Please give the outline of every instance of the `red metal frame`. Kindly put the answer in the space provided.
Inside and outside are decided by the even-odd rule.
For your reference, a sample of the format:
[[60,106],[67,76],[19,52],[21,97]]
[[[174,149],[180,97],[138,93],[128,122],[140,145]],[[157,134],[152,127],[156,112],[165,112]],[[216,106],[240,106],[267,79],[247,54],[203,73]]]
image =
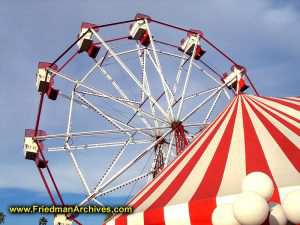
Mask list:
[[[75,54],[70,57],[71,58],[64,63],[66,64],[62,64],[64,65],[57,71],[60,72],[73,58],[80,52],[76,51]],[[53,78],[55,76],[54,74]]]
[[[155,166],[154,164],[153,178],[155,178],[164,167],[164,161],[162,149],[164,141],[163,139],[161,142],[154,147],[154,150],[157,157],[156,156]],[[161,137],[157,137],[158,140]]]
[[181,124],[177,126],[174,130],[174,134],[176,146],[176,154],[178,155],[184,150],[187,145],[188,147],[188,143],[185,135],[183,126]]
[[114,23],[106,24],[93,27],[92,27],[93,29],[97,28],[101,28],[106,27],[118,25],[128,23],[134,22],[140,20],[144,20],[142,19],[131,19],[133,20],[128,20]]
[[154,42],[155,42],[166,45],[172,47],[179,49],[178,48],[180,47],[172,44],[168,44],[170,43],[160,41],[155,39]]
[[[104,41],[107,43],[121,40],[126,39],[128,39],[129,36],[125,36],[123,37],[117,38]],[[99,42],[95,42],[94,44],[96,45],[101,44],[103,43]]]

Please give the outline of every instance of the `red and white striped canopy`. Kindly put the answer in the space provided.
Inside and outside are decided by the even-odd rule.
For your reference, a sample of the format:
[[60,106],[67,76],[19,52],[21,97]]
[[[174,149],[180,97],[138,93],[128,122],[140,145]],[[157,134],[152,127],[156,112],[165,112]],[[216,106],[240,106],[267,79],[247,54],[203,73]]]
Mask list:
[[211,215],[216,206],[225,203],[232,203],[235,196],[241,192],[242,181],[247,174],[256,171],[264,172],[272,178],[275,188],[274,194],[270,201],[275,202],[280,202],[285,194],[291,190],[300,188],[300,97],[285,98],[258,97],[251,95],[242,94],[236,96],[217,118],[169,165],[151,182],[138,194],[128,204],[134,208],[134,213],[129,215],[117,216],[110,220],[106,225],[168,225],[211,224]]

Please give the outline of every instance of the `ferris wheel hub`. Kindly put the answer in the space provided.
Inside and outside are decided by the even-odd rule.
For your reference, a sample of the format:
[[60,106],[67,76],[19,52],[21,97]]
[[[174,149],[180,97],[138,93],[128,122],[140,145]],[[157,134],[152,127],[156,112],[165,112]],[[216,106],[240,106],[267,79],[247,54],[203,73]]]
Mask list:
[[171,126],[174,131],[178,126],[182,125],[182,122],[180,121],[175,121],[171,123]]
[[[161,145],[165,143],[165,139],[164,138],[156,145]],[[156,135],[156,140],[158,140],[163,136],[159,135],[157,137]]]

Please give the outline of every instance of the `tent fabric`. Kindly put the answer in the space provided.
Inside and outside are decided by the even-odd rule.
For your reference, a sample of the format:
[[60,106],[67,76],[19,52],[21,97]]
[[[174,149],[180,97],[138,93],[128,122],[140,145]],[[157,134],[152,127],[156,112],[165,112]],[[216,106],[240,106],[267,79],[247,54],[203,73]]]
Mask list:
[[247,174],[257,171],[265,173],[273,180],[275,191],[270,201],[280,203],[287,192],[300,188],[300,97],[282,98],[261,97],[244,94],[240,94],[235,97],[220,114],[203,132],[199,134],[189,146],[179,155],[151,182],[127,204],[134,208],[134,213],[129,215],[116,215],[106,225],[140,224],[154,225],[199,224],[211,224],[211,215],[216,206],[225,203],[232,203],[236,195],[241,193],[242,181]]

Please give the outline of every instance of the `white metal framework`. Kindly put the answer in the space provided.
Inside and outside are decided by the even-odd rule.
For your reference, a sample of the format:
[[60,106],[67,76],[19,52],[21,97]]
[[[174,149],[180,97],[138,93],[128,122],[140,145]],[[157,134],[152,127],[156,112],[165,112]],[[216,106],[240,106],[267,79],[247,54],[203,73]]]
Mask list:
[[[55,78],[56,86],[61,87],[58,94],[58,102],[51,112],[57,111],[67,103],[69,110],[62,110],[67,114],[64,129],[60,125],[55,132],[45,136],[35,136],[34,141],[45,141],[44,152],[56,154],[60,152],[67,152],[83,185],[85,196],[79,205],[84,205],[92,201],[100,205],[107,204],[102,197],[118,191],[124,196],[128,196],[125,202],[140,188],[152,179],[177,156],[192,139],[209,124],[212,115],[216,115],[215,109],[224,106],[216,107],[218,103],[226,101],[231,98],[227,88],[229,82],[236,78],[227,77],[226,82],[222,81],[213,70],[198,58],[193,57],[202,42],[203,33],[188,34],[194,41],[189,55],[184,51],[179,51],[174,45],[159,41],[165,37],[159,37],[160,32],[170,28],[162,28],[158,34],[152,27],[151,18],[139,16],[137,22],[133,22],[132,30],[125,35],[135,35],[128,38],[117,38],[106,41],[106,34],[113,34],[109,27],[104,29],[85,23],[80,33],[85,39],[79,40],[76,55],[96,46],[98,51],[86,56],[81,53],[75,66],[81,65],[79,69],[67,69],[71,64],[64,68],[70,60],[59,69],[47,68],[47,73],[51,74],[51,79]],[[95,170],[101,177],[93,186],[87,182],[88,174],[83,171],[77,158],[77,152],[88,155],[91,149],[98,149],[99,158],[94,160],[99,162],[110,161],[105,167],[95,165]],[[185,33],[180,30],[175,40],[169,41],[176,44]],[[136,184],[139,180],[144,180],[142,184],[132,192]],[[142,43],[141,38],[148,40]],[[85,40],[86,46],[82,47]]]

